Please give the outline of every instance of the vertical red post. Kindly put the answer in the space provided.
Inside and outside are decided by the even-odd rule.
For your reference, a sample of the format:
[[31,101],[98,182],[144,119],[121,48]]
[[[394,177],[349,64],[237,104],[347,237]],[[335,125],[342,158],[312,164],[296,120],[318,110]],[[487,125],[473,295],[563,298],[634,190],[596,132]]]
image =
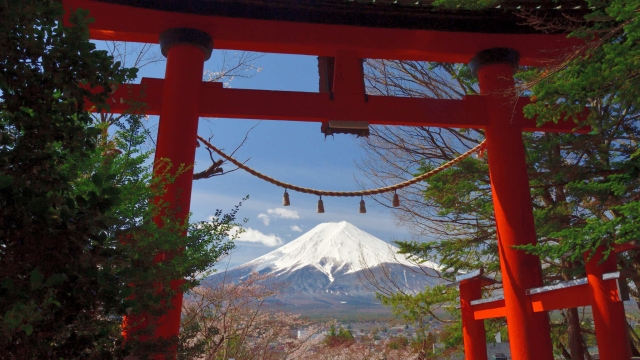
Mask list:
[[[193,178],[193,166],[195,158],[199,112],[200,89],[202,82],[204,61],[210,57],[212,49],[212,40],[208,34],[198,30],[185,28],[165,30],[160,36],[161,51],[167,58],[162,107],[159,125],[154,165],[154,173],[162,172],[163,164],[161,160],[166,159],[172,164],[171,172],[175,173],[182,164],[189,168],[178,176],[173,183],[168,185],[161,201],[170,204],[170,210],[178,221],[185,221],[189,213]],[[180,324],[182,293],[178,292],[171,301],[171,305],[166,314],[157,321],[156,337],[166,338],[178,335]],[[174,280],[171,285],[174,290],[179,287],[181,280]],[[161,226],[160,219],[154,220]]]
[[334,101],[337,101],[348,106],[359,103],[364,102],[365,96],[365,91],[363,69],[362,60],[356,51],[340,50],[336,52],[335,63],[333,70],[333,89]]
[[[168,159],[171,163],[171,171],[175,172],[182,164],[189,168],[176,178],[174,183],[168,185],[162,200],[170,205],[170,209],[178,220],[185,221],[190,210],[190,205],[199,115],[198,111],[204,64],[211,54],[213,44],[211,38],[208,34],[198,30],[185,28],[166,30],[160,36],[161,51],[167,58],[162,107],[158,133],[154,165],[154,173],[162,171],[162,159]],[[167,313],[158,320],[156,336],[166,338],[179,335],[182,295],[179,291],[171,301],[171,308],[167,309]],[[181,280],[174,280],[171,285],[175,289],[180,285]]]
[[623,301],[614,301],[618,289],[612,281],[605,282],[602,277],[605,273],[617,271],[616,254],[613,250],[607,259],[601,264],[599,264],[603,259],[603,247],[599,247],[594,255],[588,260],[588,254],[585,254],[587,278],[592,297],[592,310],[600,359],[605,360],[627,360],[631,358],[631,351],[625,315],[624,306]]
[[[179,221],[186,221],[189,212],[196,144],[198,121],[199,116],[198,111],[204,63],[212,54],[212,39],[208,34],[198,30],[185,28],[165,30],[160,36],[161,52],[167,57],[162,106],[158,132],[154,166],[154,175],[163,172],[167,163],[161,160],[167,160],[171,163],[170,173],[174,174],[182,166],[186,166],[187,170],[175,178],[174,182],[167,185],[165,195],[159,200],[169,205],[168,211]],[[155,338],[168,338],[179,335],[182,298],[182,293],[178,292],[171,300],[165,314],[156,321]],[[136,323],[137,318],[125,320],[125,338],[127,330],[136,332],[136,328],[148,326],[148,318],[132,329],[127,329],[127,322]],[[177,290],[183,280],[177,279],[171,282],[172,289]],[[168,254],[158,254],[155,261],[163,261]],[[161,219],[153,219],[161,227]],[[143,314],[139,317],[143,319],[147,316]]]
[[475,320],[473,311],[471,307],[471,301],[482,298],[481,286],[482,286],[481,280],[476,279],[465,282],[461,282],[459,287],[461,308],[462,326],[465,360],[487,360],[486,333],[484,324],[484,320]]
[[536,243],[536,236],[528,178],[524,145],[520,126],[512,122],[514,109],[513,102],[517,95],[514,86],[513,73],[518,64],[519,54],[513,49],[496,48],[483,51],[477,54],[469,65],[478,78],[481,92],[487,98],[487,110],[489,121],[485,132],[494,207],[497,225],[500,259],[511,354],[514,360],[553,360],[548,313],[534,313],[525,290],[542,285],[541,268],[539,259],[522,251],[514,250],[511,246]]

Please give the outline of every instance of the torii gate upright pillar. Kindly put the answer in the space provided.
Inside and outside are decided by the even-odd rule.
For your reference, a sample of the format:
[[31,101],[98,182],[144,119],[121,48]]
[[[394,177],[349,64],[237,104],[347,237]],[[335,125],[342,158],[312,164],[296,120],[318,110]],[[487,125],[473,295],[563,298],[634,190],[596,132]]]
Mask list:
[[484,320],[475,320],[474,313],[471,307],[471,301],[481,299],[482,297],[482,278],[478,278],[460,282],[459,289],[461,308],[462,326],[465,360],[487,360],[486,332],[485,327]]
[[[189,213],[193,178],[193,166],[195,158],[199,113],[200,91],[205,61],[210,58],[213,45],[212,38],[206,33],[195,29],[180,28],[164,31],[160,36],[161,51],[167,58],[165,81],[154,164],[154,172],[162,171],[162,159],[168,159],[171,163],[173,174],[182,164],[189,168],[178,176],[173,183],[168,185],[162,200],[169,204],[176,220],[185,221]],[[172,300],[170,309],[159,319],[155,336],[167,338],[179,334],[182,299],[182,293],[178,292]],[[171,286],[177,288],[181,281],[176,279]]]
[[585,266],[587,274],[588,282],[592,297],[591,307],[593,316],[600,359],[605,360],[623,360],[628,359],[632,357],[623,301],[612,301],[612,293],[620,297],[620,293],[613,283],[604,281],[603,274],[617,271],[616,256],[615,250],[611,252],[608,258],[603,259],[604,246],[597,248],[595,252],[591,258],[585,253]]
[[[206,33],[198,30],[186,28],[178,28],[165,31],[160,35],[160,43],[162,54],[167,57],[165,80],[162,96],[162,103],[154,164],[154,177],[166,170],[164,160],[170,161],[170,173],[174,175],[181,166],[188,166],[173,182],[167,185],[161,201],[168,205],[168,210],[174,219],[184,222],[189,215],[199,113],[200,91],[205,61],[210,58],[213,46],[212,38]],[[156,321],[155,338],[166,338],[179,335],[182,300],[183,294],[179,291],[171,300],[170,308]],[[171,282],[172,289],[177,290],[183,280],[177,279]],[[164,261],[166,256],[172,255],[161,253],[156,256],[156,261]],[[125,334],[136,329],[127,329],[127,321],[125,320]],[[158,226],[162,226],[162,219],[154,219]],[[141,327],[151,325],[147,322],[142,322]],[[170,353],[167,357],[173,357]]]
[[489,121],[485,133],[495,215],[497,228],[501,269],[511,355],[514,360],[553,360],[549,321],[547,313],[534,313],[525,291],[542,285],[541,267],[539,258],[521,251],[512,249],[512,245],[536,244],[536,236],[527,171],[525,152],[520,125],[513,121],[513,100],[516,96],[513,77],[514,69],[518,66],[519,54],[515,50],[503,48],[484,50],[477,54],[470,63],[471,71],[477,74],[481,93],[487,98],[487,110]]

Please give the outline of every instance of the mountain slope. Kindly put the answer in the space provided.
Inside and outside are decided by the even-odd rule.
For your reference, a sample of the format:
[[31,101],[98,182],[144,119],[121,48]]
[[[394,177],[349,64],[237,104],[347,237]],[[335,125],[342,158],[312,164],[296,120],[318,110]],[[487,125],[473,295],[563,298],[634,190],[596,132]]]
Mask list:
[[[292,304],[326,304],[347,303],[370,304],[375,303],[371,285],[364,279],[367,274],[373,273],[379,278],[384,278],[386,273],[404,292],[414,293],[439,282],[436,270],[439,265],[431,263],[422,264],[422,270],[402,255],[396,254],[397,248],[369,234],[346,222],[322,223],[289,243],[269,253],[249,262],[229,270],[224,274],[216,274],[208,281],[237,281],[254,272],[272,274],[275,282],[286,282],[289,286],[277,297],[282,302]],[[427,277],[424,272],[433,275]]]
[[[343,221],[338,223],[322,223],[289,243],[240,267],[252,267],[254,271],[260,271],[267,268],[276,273],[295,271],[306,266],[311,266],[326,274],[330,281],[334,281],[332,272],[337,271],[347,274],[362,270],[364,266],[360,260],[364,260],[369,267],[374,267],[384,263],[399,263],[409,266],[416,266],[403,256],[394,254],[397,248],[363,231],[351,224]],[[436,264],[428,263],[424,265],[433,268],[437,268]]]

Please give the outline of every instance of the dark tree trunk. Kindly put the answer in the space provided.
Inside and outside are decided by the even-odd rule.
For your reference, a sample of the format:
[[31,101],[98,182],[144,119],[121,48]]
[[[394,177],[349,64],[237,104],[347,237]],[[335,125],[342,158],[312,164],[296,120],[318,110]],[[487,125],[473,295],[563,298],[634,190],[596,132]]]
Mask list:
[[584,360],[584,349],[582,340],[581,335],[579,314],[577,308],[571,308],[566,310],[567,318],[568,346],[571,356],[571,360]]

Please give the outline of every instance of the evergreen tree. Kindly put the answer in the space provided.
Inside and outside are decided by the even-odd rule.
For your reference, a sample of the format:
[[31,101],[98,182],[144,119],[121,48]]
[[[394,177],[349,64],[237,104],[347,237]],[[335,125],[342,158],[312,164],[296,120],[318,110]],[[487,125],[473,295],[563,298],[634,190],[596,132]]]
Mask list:
[[[235,211],[225,215],[219,211],[213,223],[177,224],[164,204],[155,204],[150,200],[161,194],[174,175],[165,174],[151,180],[149,153],[141,152],[139,146],[144,139],[139,114],[119,117],[110,133],[85,110],[88,102],[107,111],[106,99],[115,87],[135,78],[136,69],[124,69],[103,51],[97,51],[89,39],[87,25],[90,20],[82,9],[70,15],[68,27],[62,25],[63,9],[59,2],[41,1],[9,1],[0,6],[0,99],[0,329],[0,352],[3,358],[119,358],[132,352],[143,357],[149,354],[166,352],[164,346],[174,346],[179,338],[156,344],[122,343],[121,326],[123,315],[145,311],[157,316],[172,293],[168,285],[171,280],[186,278],[183,290],[193,287],[219,257],[234,246],[225,238],[234,221]],[[158,252],[170,250],[175,253],[170,261],[154,264],[153,259]],[[161,230],[150,219],[159,214],[165,215],[165,225]]]
[[337,327],[333,324],[332,324],[324,340],[325,345],[331,347],[335,347],[347,345],[353,343],[355,340],[352,334],[351,330],[346,329],[341,326]]

